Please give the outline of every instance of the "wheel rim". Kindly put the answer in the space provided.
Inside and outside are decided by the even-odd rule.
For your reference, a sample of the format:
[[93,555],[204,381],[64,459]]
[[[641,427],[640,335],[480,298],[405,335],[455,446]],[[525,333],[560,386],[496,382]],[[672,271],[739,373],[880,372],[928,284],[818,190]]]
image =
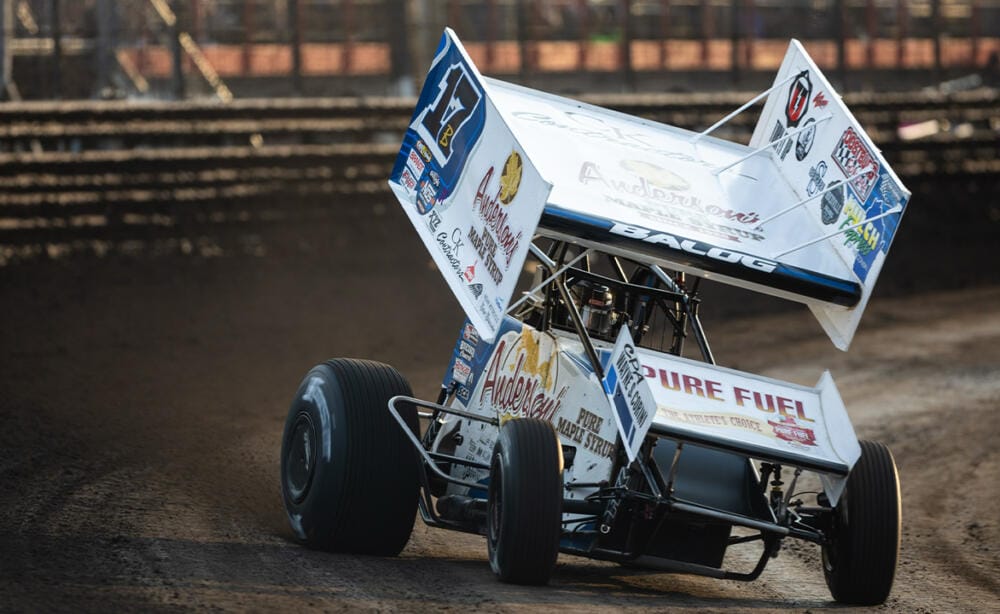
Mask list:
[[306,412],[301,412],[297,416],[290,433],[287,443],[284,477],[289,496],[294,503],[301,503],[307,496],[311,482],[316,460],[316,440],[314,424]]

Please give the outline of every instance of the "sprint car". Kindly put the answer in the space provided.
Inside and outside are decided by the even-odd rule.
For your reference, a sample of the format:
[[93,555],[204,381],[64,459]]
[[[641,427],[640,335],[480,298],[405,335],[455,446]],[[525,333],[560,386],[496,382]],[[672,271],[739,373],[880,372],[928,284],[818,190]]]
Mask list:
[[[812,388],[717,365],[699,316],[699,282],[707,279],[807,304],[834,345],[847,351],[910,195],[804,49],[793,40],[771,88],[704,132],[696,133],[483,77],[452,30],[445,30],[388,184],[465,313],[435,401],[416,399],[404,377],[385,363],[340,358],[318,365],[306,374],[289,409],[282,441],[280,484],[289,522],[297,539],[312,548],[396,556],[410,537],[417,512],[427,525],[485,536],[490,566],[502,582],[547,584],[560,552],[638,567],[736,580],[755,580],[788,538],[812,542],[821,548],[822,570],[834,600],[852,604],[881,604],[891,591],[898,556],[901,516],[898,476],[891,452],[879,442],[859,441],[829,372]],[[712,137],[714,129],[760,100],[765,102],[749,145]],[[729,548],[758,548],[741,568],[725,565]]]

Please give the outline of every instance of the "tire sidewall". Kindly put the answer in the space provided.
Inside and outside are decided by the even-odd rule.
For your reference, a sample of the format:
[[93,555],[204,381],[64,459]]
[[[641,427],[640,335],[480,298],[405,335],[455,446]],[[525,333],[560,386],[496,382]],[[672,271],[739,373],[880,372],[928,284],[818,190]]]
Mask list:
[[510,522],[511,513],[504,513],[503,507],[504,495],[509,492],[510,487],[509,483],[510,475],[503,467],[509,467],[509,453],[510,441],[500,444],[506,433],[503,430],[494,447],[494,452],[492,457],[491,476],[488,494],[487,540],[488,550],[488,556],[492,571],[500,577],[503,573],[504,565],[502,564],[504,553],[504,545],[507,541],[506,537],[509,533],[509,529],[506,525]]
[[[344,466],[337,462],[337,454],[345,445],[346,429],[336,427],[344,423],[343,406],[341,389],[331,368],[324,363],[313,368],[305,377],[296,392],[290,407],[283,432],[281,452],[281,487],[286,513],[296,539],[301,542],[325,542],[333,527],[333,517],[315,513],[320,499],[328,492],[341,492],[345,478]],[[288,469],[290,441],[299,415],[304,413],[312,422],[315,436],[315,449],[317,454],[307,490],[303,499],[296,503],[289,490],[286,477]]]
[[[898,563],[902,518],[898,471],[892,454],[886,446],[877,442],[861,441],[862,455],[848,479],[845,490],[833,513],[832,524],[833,543],[823,545],[821,557],[825,579],[833,597],[843,603],[855,605],[876,605],[884,602],[890,593]],[[880,529],[895,529],[891,533]]]

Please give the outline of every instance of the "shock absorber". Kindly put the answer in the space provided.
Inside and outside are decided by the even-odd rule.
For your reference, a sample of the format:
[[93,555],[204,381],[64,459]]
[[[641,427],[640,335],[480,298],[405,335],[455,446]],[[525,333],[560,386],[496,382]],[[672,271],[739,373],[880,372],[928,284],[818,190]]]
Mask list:
[[779,524],[783,523],[785,519],[784,500],[784,495],[782,490],[783,482],[781,478],[782,467],[779,465],[773,465],[773,478],[770,484],[771,488],[770,497],[770,503]]

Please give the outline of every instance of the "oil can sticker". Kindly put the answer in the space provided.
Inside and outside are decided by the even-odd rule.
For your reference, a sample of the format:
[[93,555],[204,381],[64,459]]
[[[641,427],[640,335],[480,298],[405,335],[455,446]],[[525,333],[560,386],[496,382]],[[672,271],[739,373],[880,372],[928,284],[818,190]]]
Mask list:
[[[824,194],[821,200],[821,216],[822,222],[826,225],[834,224],[839,218],[844,206],[845,199],[844,194],[844,189],[838,180],[830,183],[830,190]],[[834,190],[834,186],[837,186]]]

